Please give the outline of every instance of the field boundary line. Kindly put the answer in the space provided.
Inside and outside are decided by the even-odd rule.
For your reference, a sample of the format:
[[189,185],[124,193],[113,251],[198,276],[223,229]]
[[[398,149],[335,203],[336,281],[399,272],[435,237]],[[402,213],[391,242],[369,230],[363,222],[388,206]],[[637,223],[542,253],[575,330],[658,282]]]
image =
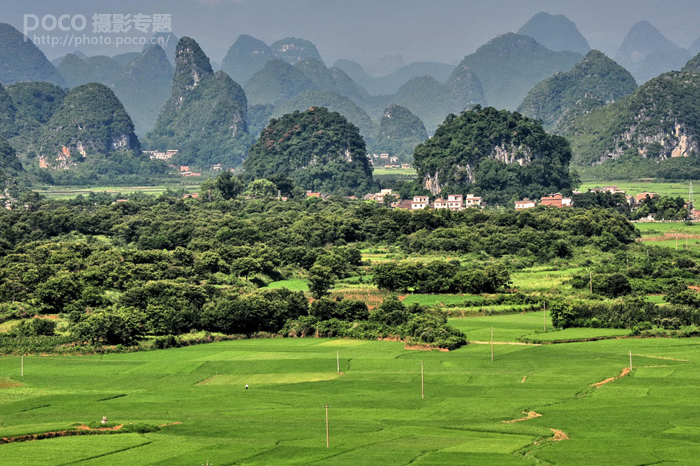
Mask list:
[[[492,343],[495,345],[504,345],[527,346],[542,346],[542,344],[540,343],[518,342],[496,341]],[[470,344],[489,345],[493,342],[488,341],[469,341]]]
[[634,353],[631,355],[635,356],[651,358],[665,360],[677,361],[682,362],[691,362],[690,360],[686,359],[681,359],[668,357],[658,356],[640,354],[636,354]]

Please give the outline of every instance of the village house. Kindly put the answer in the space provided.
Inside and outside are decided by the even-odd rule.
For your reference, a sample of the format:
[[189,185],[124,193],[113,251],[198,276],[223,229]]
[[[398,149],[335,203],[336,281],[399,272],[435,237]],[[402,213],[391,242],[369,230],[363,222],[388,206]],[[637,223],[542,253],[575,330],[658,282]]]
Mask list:
[[366,195],[362,198],[365,200],[373,200],[379,203],[383,203],[386,196],[393,196],[392,191],[392,189],[382,189],[379,193],[369,194]]
[[473,194],[467,194],[465,199],[464,200],[464,206],[467,207],[481,206],[482,200],[482,198],[478,196],[474,196]]
[[143,151],[143,153],[148,155],[151,160],[155,159],[158,160],[168,160],[178,153],[180,150],[166,150],[165,152],[157,151]]
[[637,203],[641,203],[648,195],[650,199],[651,199],[659,197],[659,193],[648,192],[644,192],[636,195],[635,198],[637,202]]
[[518,210],[532,208],[534,208],[536,205],[535,201],[528,198],[524,198],[523,200],[515,201],[515,209]]
[[446,209],[448,208],[447,203],[447,201],[441,198],[437,198],[434,202],[432,207],[436,210],[441,209]]
[[418,210],[427,208],[429,205],[429,197],[427,196],[414,196],[411,205],[411,210]]
[[540,205],[556,207],[568,207],[572,206],[572,198],[564,198],[560,193],[556,193],[549,196],[545,196],[540,199]]
[[463,196],[461,195],[456,195],[452,194],[454,195],[448,195],[447,204],[447,208],[452,211],[461,211],[463,208]]

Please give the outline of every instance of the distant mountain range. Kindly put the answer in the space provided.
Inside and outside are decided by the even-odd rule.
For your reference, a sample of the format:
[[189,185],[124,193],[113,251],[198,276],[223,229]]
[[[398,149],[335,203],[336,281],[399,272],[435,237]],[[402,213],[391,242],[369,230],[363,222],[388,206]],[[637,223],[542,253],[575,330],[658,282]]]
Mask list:
[[692,57],[690,52],[673,43],[661,34],[659,30],[646,21],[641,21],[633,26],[625,38],[615,58],[618,63],[628,69],[639,83],[643,83],[667,71],[678,70]]
[[517,110],[523,114],[542,121],[544,128],[548,131],[560,134],[565,132],[569,124],[579,116],[591,110],[591,105],[603,106],[612,103],[633,92],[637,87],[635,80],[629,72],[599,51],[593,50],[588,53],[584,60],[574,66],[570,71],[557,73],[541,82],[531,89]]
[[[224,58],[218,72],[193,38],[182,38],[175,47],[170,34],[166,48],[151,46],[138,53],[88,57],[77,51],[50,63],[37,47],[11,26],[0,24],[0,113],[0,132],[31,171],[39,165],[86,169],[92,165],[67,163],[64,148],[70,153],[108,163],[112,153],[137,153],[142,145],[153,150],[178,149],[174,163],[206,167],[218,163],[232,167],[241,165],[251,144],[269,121],[297,111],[323,107],[340,114],[360,131],[369,152],[393,152],[407,159],[415,146],[433,134],[451,113],[457,115],[476,106],[517,111],[541,122],[546,130],[571,138],[575,164],[581,167],[636,155],[649,162],[697,155],[692,105],[700,59],[664,38],[650,23],[640,22],[631,29],[614,60],[591,48],[573,23],[563,16],[539,13],[516,32],[498,36],[464,58],[458,66],[431,62],[409,64],[384,77],[369,76],[358,63],[341,59],[328,68],[313,43],[300,38],[284,38],[270,45],[247,35],[239,36]],[[105,125],[102,137],[68,137],[75,121],[82,127]],[[113,120],[106,119],[90,102],[91,98],[112,110]],[[144,161],[136,158],[126,164],[134,167]]]

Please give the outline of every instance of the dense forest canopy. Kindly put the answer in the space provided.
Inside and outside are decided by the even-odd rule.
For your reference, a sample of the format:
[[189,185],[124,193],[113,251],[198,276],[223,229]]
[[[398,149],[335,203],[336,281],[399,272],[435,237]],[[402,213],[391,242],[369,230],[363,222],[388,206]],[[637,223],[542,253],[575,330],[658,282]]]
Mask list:
[[366,154],[366,147],[358,129],[339,114],[320,107],[285,115],[279,119],[272,119],[257,141],[250,149],[245,165],[246,175],[251,178],[265,178],[276,175],[286,175],[304,189],[319,192],[347,195],[362,195],[368,192],[373,186],[372,174]]
[[504,204],[509,201],[525,197],[536,198],[556,192],[572,190],[577,181],[568,171],[571,154],[568,142],[562,137],[547,134],[538,121],[525,117],[518,113],[478,106],[457,116],[451,115],[438,129],[433,137],[416,148],[414,156],[414,162],[425,188],[434,193],[474,193],[482,195],[489,202]]

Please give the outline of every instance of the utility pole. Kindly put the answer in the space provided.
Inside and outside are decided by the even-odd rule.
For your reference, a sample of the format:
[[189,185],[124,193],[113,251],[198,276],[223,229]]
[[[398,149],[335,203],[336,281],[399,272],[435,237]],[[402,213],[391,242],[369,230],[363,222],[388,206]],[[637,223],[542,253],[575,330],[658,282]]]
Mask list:
[[593,294],[592,285],[592,271],[589,270],[589,285],[590,293]]
[[327,402],[325,405],[325,414],[326,428],[326,432],[327,448],[329,448],[329,410],[328,412],[329,405]]
[[693,219],[693,213],[694,209],[693,204],[693,197],[692,180],[689,184],[688,206],[687,219],[688,222],[691,222]]
[[543,311],[544,329],[545,333],[547,330],[547,325],[546,306],[546,301],[544,301]]
[[339,351],[337,351],[337,372],[340,373],[339,358]]
[[421,363],[421,398],[424,399],[424,365],[422,360]]

